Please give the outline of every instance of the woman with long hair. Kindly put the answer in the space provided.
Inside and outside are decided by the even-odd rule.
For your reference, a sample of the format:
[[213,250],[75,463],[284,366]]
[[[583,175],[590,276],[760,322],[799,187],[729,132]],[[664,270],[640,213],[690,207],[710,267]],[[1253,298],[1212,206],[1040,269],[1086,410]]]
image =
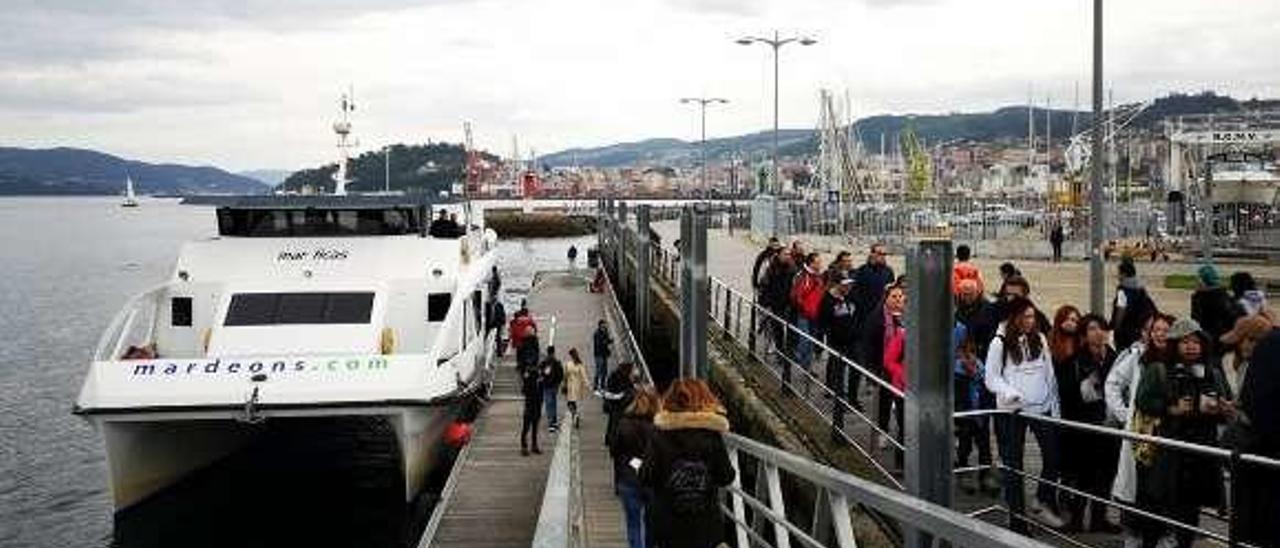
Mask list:
[[[1101,426],[1108,419],[1103,385],[1116,358],[1116,353],[1109,343],[1111,334],[1107,320],[1098,314],[1088,314],[1079,321],[1080,340],[1079,349],[1073,361],[1057,373],[1064,419]],[[1119,444],[1116,438],[1071,429],[1063,434],[1064,446],[1072,447],[1073,457],[1069,463],[1064,462],[1064,483],[1098,497],[1107,498],[1116,470],[1116,457],[1119,451]],[[1083,529],[1085,505],[1090,507],[1089,527],[1091,531],[1115,534],[1120,532],[1118,527],[1106,520],[1107,507],[1102,503],[1073,495],[1066,501],[1071,513],[1068,529],[1078,531]]]
[[1072,362],[1075,358],[1080,341],[1081,332],[1079,328],[1081,313],[1074,305],[1062,305],[1054,314],[1053,326],[1048,337],[1050,353],[1056,372]]
[[1029,428],[1036,439],[1042,456],[1042,468],[1036,498],[1030,506],[1030,515],[1045,524],[1057,528],[1065,524],[1057,514],[1055,491],[1047,482],[1057,482],[1060,473],[1058,435],[1054,427],[1044,422],[1023,418],[1030,415],[1061,417],[1056,377],[1050,359],[1047,339],[1037,328],[1037,310],[1030,300],[1018,297],[1008,301],[1008,318],[989,348],[984,371],[985,385],[995,396],[998,409],[1020,412],[996,416],[997,437],[1002,461],[1006,469],[1002,472],[1005,497],[1010,513],[1010,529],[1025,534],[1030,533],[1024,515],[1025,506],[1022,476],[1025,433]]
[[653,418],[660,408],[659,397],[652,387],[646,386],[636,390],[631,403],[623,413],[612,433],[609,445],[615,472],[615,482],[622,501],[626,520],[628,544],[629,548],[646,548],[645,514],[645,504],[648,497],[640,481],[639,470],[647,458],[646,451],[654,432]]
[[640,469],[641,483],[652,491],[653,499],[647,510],[649,514],[649,535],[654,546],[661,548],[710,548],[723,542],[724,528],[718,500],[718,490],[732,482],[736,473],[729,460],[722,436],[729,428],[724,408],[705,382],[697,379],[678,379],[672,382],[662,399],[662,408],[654,417],[655,431],[646,452],[646,458]]
[[587,376],[586,367],[583,363],[576,347],[569,350],[569,359],[564,365],[564,384],[562,389],[566,396],[567,407],[572,420],[572,424],[575,429],[580,427],[579,403],[589,390]]

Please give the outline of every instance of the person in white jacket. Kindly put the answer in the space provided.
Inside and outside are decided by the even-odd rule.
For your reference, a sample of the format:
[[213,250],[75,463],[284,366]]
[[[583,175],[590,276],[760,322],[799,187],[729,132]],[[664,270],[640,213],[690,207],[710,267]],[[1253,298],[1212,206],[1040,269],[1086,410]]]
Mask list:
[[[1127,432],[1131,426],[1133,404],[1143,367],[1143,358],[1149,348],[1154,352],[1163,352],[1167,346],[1166,337],[1172,321],[1171,317],[1159,313],[1146,320],[1140,339],[1119,355],[1105,381],[1104,392],[1109,420],[1121,425]],[[1137,473],[1131,442],[1123,440],[1118,458],[1117,471],[1111,491],[1112,497],[1128,505],[1134,505],[1136,501]],[[1136,548],[1141,542],[1138,532],[1139,521],[1135,515],[1128,513],[1121,513],[1122,523],[1126,528],[1124,543],[1125,548]]]
[[1016,413],[996,415],[996,430],[1001,459],[1006,470],[1001,473],[1005,500],[1010,512],[1010,529],[1026,535],[1029,530],[1024,518],[1025,497],[1022,476],[1011,470],[1022,471],[1026,432],[1029,428],[1036,439],[1042,456],[1042,467],[1036,497],[1030,507],[1030,516],[1051,527],[1060,528],[1066,523],[1057,515],[1056,489],[1046,482],[1058,482],[1060,474],[1060,456],[1056,426],[1044,422],[1025,419],[1024,415],[1061,417],[1057,384],[1045,336],[1037,330],[1037,310],[1030,300],[1019,298],[1009,302],[1007,319],[989,346],[985,367],[985,385],[995,396],[997,408]]

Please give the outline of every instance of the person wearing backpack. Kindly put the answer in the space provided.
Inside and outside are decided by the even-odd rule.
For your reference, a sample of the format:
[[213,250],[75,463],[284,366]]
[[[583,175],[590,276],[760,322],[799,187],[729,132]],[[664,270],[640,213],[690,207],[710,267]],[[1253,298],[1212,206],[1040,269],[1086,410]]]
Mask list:
[[655,431],[645,452],[646,457],[639,470],[641,482],[653,495],[647,510],[648,534],[655,548],[712,548],[723,542],[725,529],[719,499],[719,490],[733,482],[736,472],[728,457],[723,438],[730,427],[723,407],[704,380],[683,378],[672,382],[662,399],[661,409],[654,417]]
[[1120,278],[1113,306],[1110,322],[1114,338],[1115,348],[1125,349],[1141,339],[1143,323],[1156,309],[1154,303],[1136,275],[1136,268],[1131,258],[1124,258],[1118,268]]

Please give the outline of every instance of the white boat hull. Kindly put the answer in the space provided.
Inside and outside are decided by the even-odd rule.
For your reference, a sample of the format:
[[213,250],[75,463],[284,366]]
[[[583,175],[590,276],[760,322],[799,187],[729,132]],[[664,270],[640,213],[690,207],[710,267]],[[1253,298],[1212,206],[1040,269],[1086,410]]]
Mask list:
[[1274,203],[1277,193],[1280,189],[1280,179],[1255,179],[1235,180],[1229,179],[1219,180],[1215,179],[1212,184],[1211,201],[1216,204],[1259,204],[1270,205]]
[[[107,454],[110,487],[117,511],[127,509],[177,484],[192,474],[214,465],[252,443],[258,442],[269,431],[259,425],[243,423],[230,413],[209,412],[182,416],[132,416],[95,418],[103,433]],[[266,421],[278,423],[291,420],[332,418],[336,421],[356,417],[385,420],[394,434],[405,502],[412,501],[422,490],[430,473],[439,463],[443,430],[452,419],[452,406],[442,405],[393,409],[344,409],[342,416],[323,410],[263,414]]]

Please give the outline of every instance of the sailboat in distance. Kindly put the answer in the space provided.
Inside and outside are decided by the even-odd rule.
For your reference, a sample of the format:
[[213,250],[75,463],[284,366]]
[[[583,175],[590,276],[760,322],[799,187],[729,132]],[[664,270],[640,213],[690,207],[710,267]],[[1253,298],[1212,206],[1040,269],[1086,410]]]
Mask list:
[[124,199],[120,206],[124,207],[139,207],[139,202],[137,201],[131,177],[127,175],[125,183],[125,190]]

